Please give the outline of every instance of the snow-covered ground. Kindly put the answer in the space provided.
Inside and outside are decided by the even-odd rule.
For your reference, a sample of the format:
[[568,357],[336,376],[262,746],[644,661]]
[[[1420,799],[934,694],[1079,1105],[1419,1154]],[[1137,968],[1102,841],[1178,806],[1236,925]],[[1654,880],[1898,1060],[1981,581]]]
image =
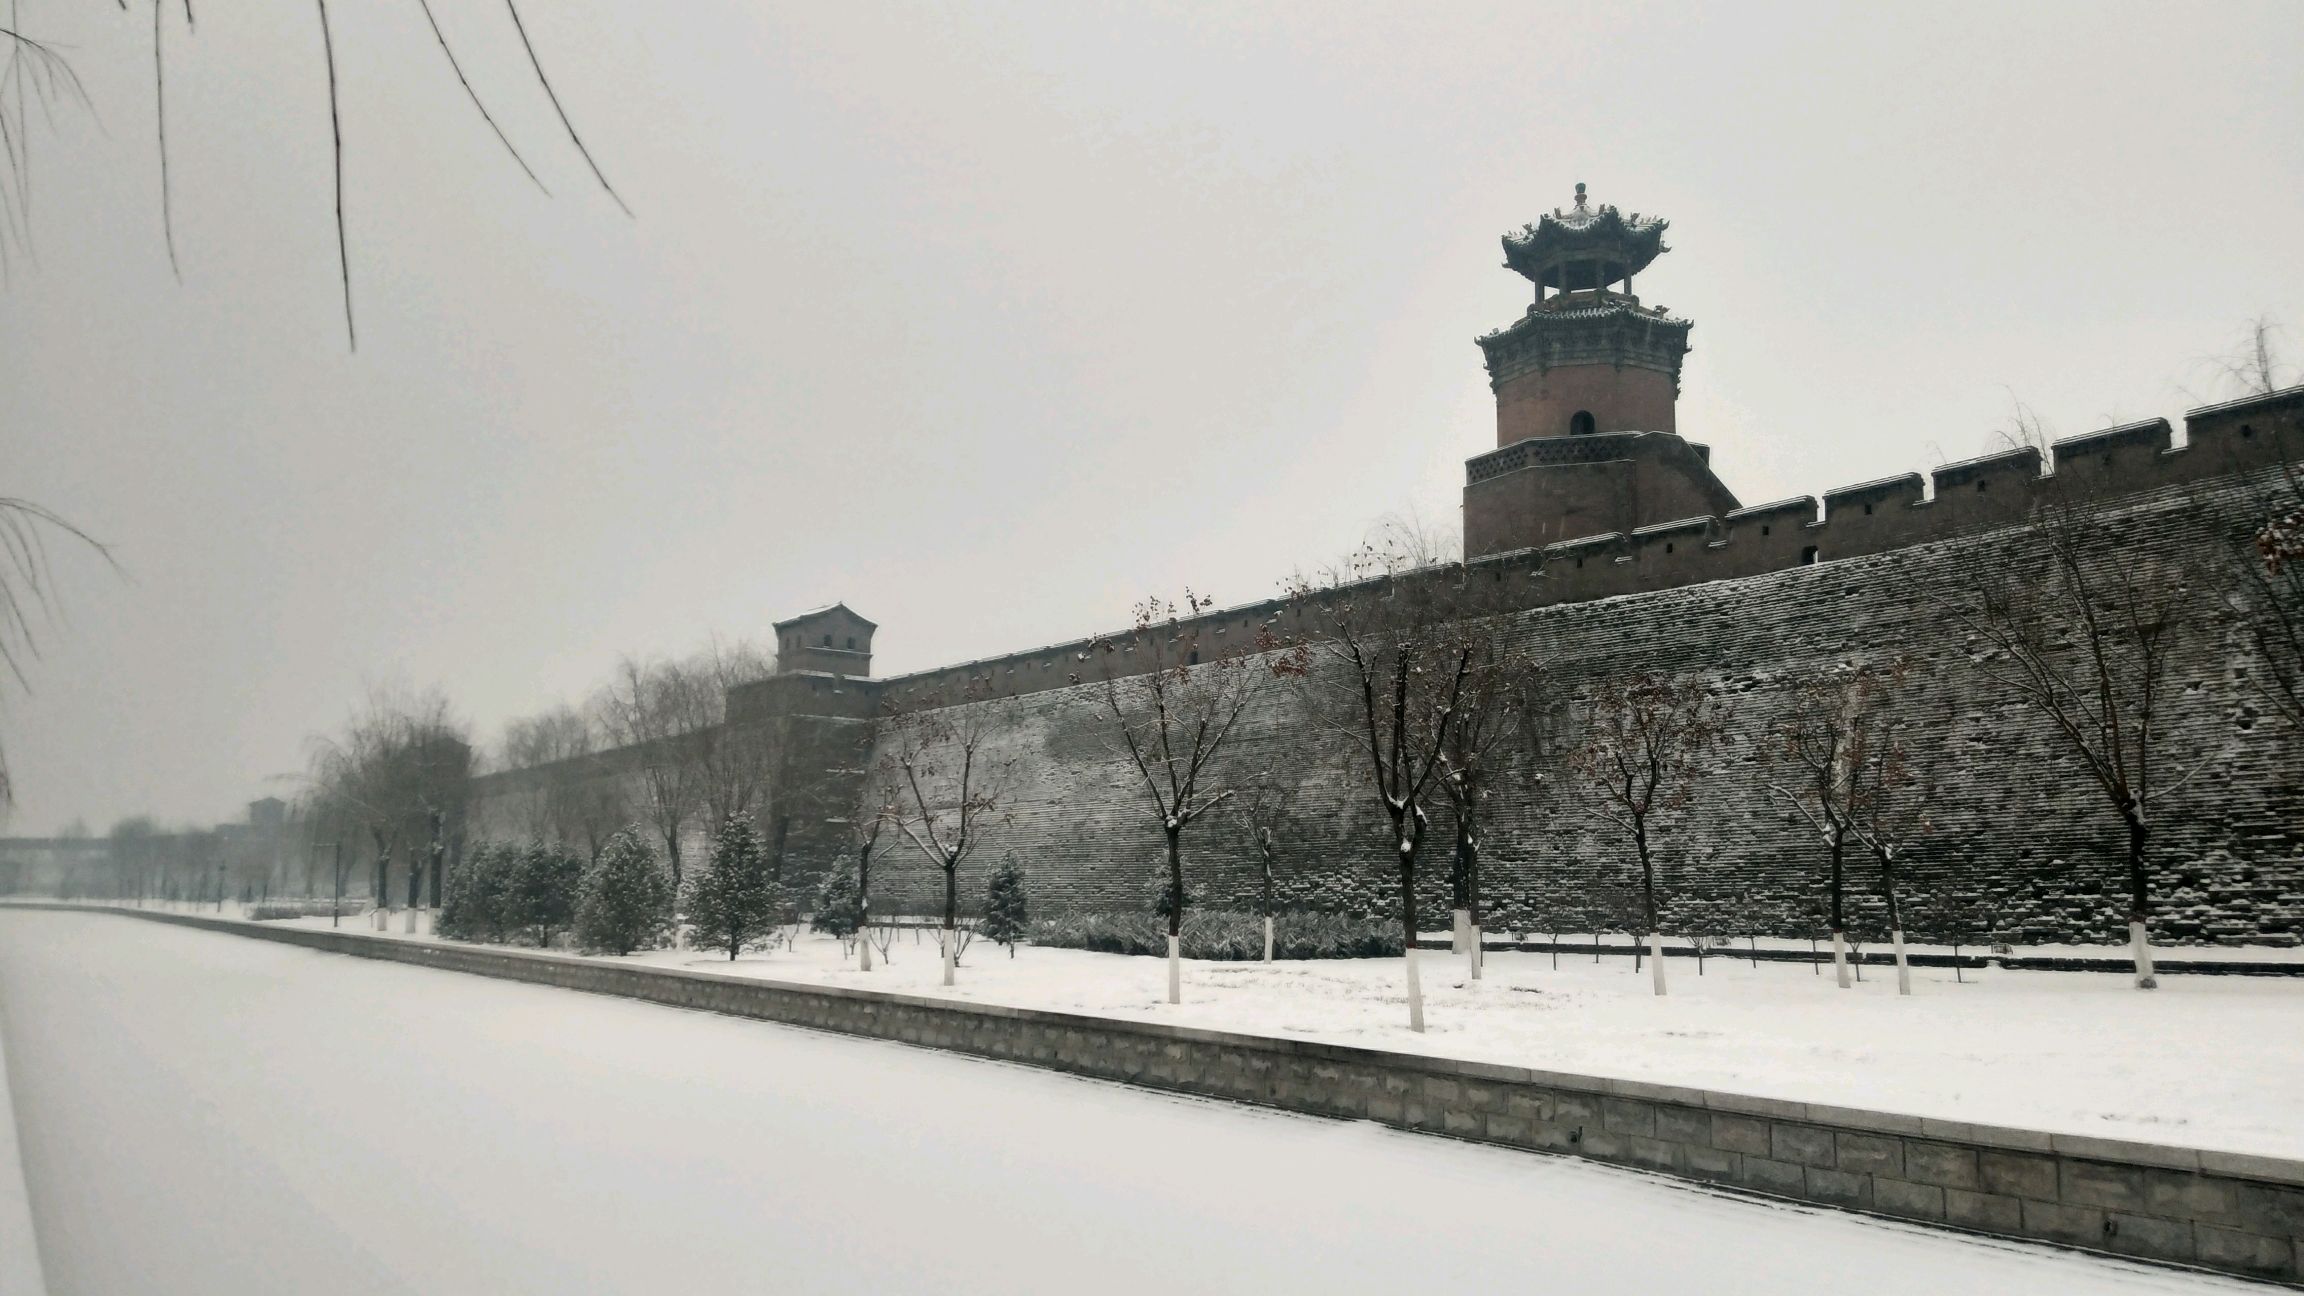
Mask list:
[[[2237,945],[2233,946],[2161,946],[2154,949],[2157,962],[2180,965],[2192,963],[2271,963],[2304,964],[2304,946]],[[2011,957],[2089,959],[2127,962],[2132,955],[2126,945],[2034,944],[2011,948]],[[1731,937],[1728,945],[1715,949],[1718,954],[1733,955],[1755,945],[1760,951],[1778,950],[1829,958],[1829,942],[1769,937]],[[1488,932],[1490,944],[1519,942],[1590,946],[1594,934],[1506,933]],[[1957,947],[1911,941],[1907,947],[1911,954],[1955,954],[1968,958],[1991,958],[1990,946],[1969,944]],[[1620,932],[1600,935],[1599,940],[1606,945],[1628,947],[1632,938]],[[1884,941],[1863,945],[1864,955],[1886,957],[1890,949]],[[1685,937],[1667,937],[1667,949],[1686,951],[1688,943]],[[1447,931],[1428,932],[1429,939],[1448,940]]]
[[0,1294],[35,1296],[45,1290],[39,1256],[35,1241],[28,1193],[22,1169],[8,1076],[4,1019],[0,1021]]
[[1865,968],[1863,983],[1841,992],[1827,968],[1761,961],[1669,959],[1670,995],[1659,1000],[1625,957],[1491,953],[1482,982],[1468,981],[1461,956],[1422,952],[1428,1032],[1408,1032],[1400,960],[1301,961],[1264,964],[1187,962],[1183,1005],[1166,1005],[1162,960],[1022,946],[1013,957],[984,941],[969,947],[955,990],[942,990],[934,944],[902,935],[890,965],[858,973],[831,939],[804,935],[796,948],[729,960],[702,952],[654,951],[631,960],[796,982],[841,985],[1291,1037],[1984,1123],[2304,1158],[2304,978],[2166,976],[2157,992],[2135,992],[2123,975],[2047,972],[1914,970],[1915,994],[1898,997],[1891,968]]
[[[0,911],[0,994],[39,1241],[55,1296],[218,1293],[929,1292],[1388,1292],[1534,1286],[1569,1293],[1651,1289],[1773,1294],[1856,1280],[1870,1296],[1957,1291],[2152,1293],[2261,1290],[2245,1284],[1709,1193],[1587,1163],[1179,1098],[946,1054],[90,915]],[[900,950],[891,983],[932,960]],[[997,951],[969,972],[990,989]]]

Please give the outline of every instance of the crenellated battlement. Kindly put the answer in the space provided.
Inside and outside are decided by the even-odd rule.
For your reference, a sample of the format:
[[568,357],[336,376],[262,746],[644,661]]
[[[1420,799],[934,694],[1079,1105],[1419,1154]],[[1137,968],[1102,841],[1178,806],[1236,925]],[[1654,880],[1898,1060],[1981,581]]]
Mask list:
[[[2020,447],[1942,466],[1761,505],[1473,558],[1451,572],[1504,585],[1509,607],[1532,608],[1761,575],[1794,567],[1876,554],[2017,525],[2048,499],[2088,503],[2240,474],[2304,458],[2304,386],[2189,411],[2184,445],[2177,446],[2168,420],[2154,419],[2064,438],[2050,445],[2053,471],[2043,471],[2040,449]],[[1124,630],[881,680],[879,688],[921,699],[1016,695],[1060,687],[1103,674],[1102,645],[1113,643],[1123,666],[1133,655],[1133,632]],[[1268,623],[1292,630],[1288,601],[1276,598],[1235,606],[1160,628],[1211,654],[1243,650]],[[1643,434],[1617,434],[1526,447],[1527,453],[1581,458],[1583,445]],[[1516,445],[1481,458],[1500,459],[1524,448]]]

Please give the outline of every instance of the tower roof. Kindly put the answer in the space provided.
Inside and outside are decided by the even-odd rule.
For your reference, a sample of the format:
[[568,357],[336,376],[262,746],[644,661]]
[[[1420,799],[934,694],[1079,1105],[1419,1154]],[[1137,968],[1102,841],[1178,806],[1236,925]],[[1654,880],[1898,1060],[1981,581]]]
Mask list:
[[1668,249],[1662,237],[1669,223],[1660,217],[1642,218],[1638,212],[1626,218],[1614,205],[1589,205],[1583,182],[1576,185],[1574,209],[1546,214],[1517,233],[1508,233],[1501,238],[1507,266],[1541,286],[1558,286],[1558,267],[1565,262],[1601,261],[1611,267],[1611,280],[1635,274]]
[[840,614],[865,627],[876,629],[876,624],[856,613],[843,602],[837,602],[805,611],[788,618],[773,622],[771,627],[780,631],[787,627],[829,618],[836,614]]

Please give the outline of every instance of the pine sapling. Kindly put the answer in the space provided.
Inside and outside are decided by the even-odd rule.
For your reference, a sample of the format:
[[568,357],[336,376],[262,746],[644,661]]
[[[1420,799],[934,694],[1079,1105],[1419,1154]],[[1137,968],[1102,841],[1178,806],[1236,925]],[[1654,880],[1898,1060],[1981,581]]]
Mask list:
[[747,817],[736,814],[726,819],[712,842],[710,854],[703,867],[690,870],[686,888],[685,905],[698,945],[725,950],[733,962],[743,947],[772,935],[781,916],[782,895],[770,875],[769,863],[758,834]]
[[1026,935],[1028,928],[1028,901],[1025,878],[1011,857],[1004,860],[989,881],[981,934],[1006,947],[1011,958],[1015,956],[1015,946]]

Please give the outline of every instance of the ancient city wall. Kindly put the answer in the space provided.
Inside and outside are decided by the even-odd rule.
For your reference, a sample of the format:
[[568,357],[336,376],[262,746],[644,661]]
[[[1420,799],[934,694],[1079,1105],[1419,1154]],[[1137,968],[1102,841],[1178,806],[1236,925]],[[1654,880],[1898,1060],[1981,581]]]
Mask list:
[[[1712,758],[1689,809],[1661,833],[1671,932],[1810,935],[1822,894],[1820,850],[1795,814],[1770,798],[1767,726],[1793,685],[1837,666],[1901,655],[1910,669],[1895,705],[1915,752],[1940,787],[1931,831],[1912,854],[1909,928],[1923,937],[1998,934],[2027,941],[2120,939],[2121,826],[2045,721],[1982,674],[1951,618],[1925,595],[1979,569],[2042,573],[2048,556],[2015,528],[2051,490],[2105,511],[2115,547],[2173,580],[2230,548],[2281,478],[2281,446],[2304,447],[2304,389],[2192,412],[2183,447],[2158,420],[2057,442],[2049,478],[2030,448],[1824,494],[1738,512],[1476,560],[1448,578],[1493,583],[1523,648],[1555,664],[1560,727],[1513,755],[1486,824],[1486,896],[1499,925],[1535,931],[1618,928],[1627,920],[1629,849],[1574,793],[1560,754],[1573,741],[1574,698],[1604,679],[1647,671],[1699,679],[1722,701],[1733,736]],[[1102,670],[1097,638],[886,680],[793,679],[780,706],[855,720],[874,698],[980,697],[994,758],[1015,769],[1009,809],[962,881],[971,899],[1003,857],[1028,868],[1036,909],[1141,907],[1152,891],[1159,829],[1078,678]],[[2172,942],[2304,941],[2304,767],[2293,737],[2258,722],[2249,649],[2214,611],[2177,642],[2169,698],[2170,768],[2199,770],[2161,810],[2154,927]],[[1286,772],[1300,786],[1283,852],[1283,891],[1295,905],[1379,913],[1393,884],[1377,805],[1309,720],[1301,694],[1276,687],[1251,714],[1233,753],[1237,770]],[[1195,824],[1186,840],[1197,904],[1245,904],[1255,890],[1250,834],[1236,815]],[[1218,611],[1178,626],[1178,636],[1209,655],[1242,651],[1268,623],[1296,631],[1278,600]],[[819,782],[819,813],[794,834],[795,874],[820,873],[846,845],[839,779]],[[875,891],[882,901],[930,909],[937,875],[898,845],[884,851]],[[1442,811],[1424,867],[1424,907],[1442,912],[1449,829]],[[842,770],[852,791],[876,759],[829,753],[817,765]],[[519,771],[481,782],[482,808],[508,799],[524,777]],[[1857,865],[1858,928],[1878,928],[1868,873]]]
[[[1883,554],[1905,547],[2003,528],[2022,520],[2043,500],[2109,501],[2217,480],[2304,457],[2304,388],[2192,410],[2180,447],[2166,419],[2153,419],[2054,442],[2045,468],[2037,448],[2027,447],[1892,478],[1737,510],[1724,517],[1701,517],[1474,559],[1466,566],[1501,580],[1523,606],[1534,607],[1762,575],[1813,563]],[[975,686],[1010,695],[1067,686],[1084,655],[1125,630],[889,678],[880,686],[901,695],[959,697]],[[1287,608],[1278,597],[1216,611],[1181,624],[1180,633],[1215,650],[1253,637],[1256,627]],[[1511,446],[1471,462],[1514,453]]]
[[[2027,941],[2117,941],[2123,932],[2121,824],[2045,720],[1978,670],[1967,637],[1925,591],[1954,586],[1980,565],[2039,572],[2048,558],[2021,533],[2006,531],[1746,578],[1531,609],[1512,618],[1521,649],[1551,661],[1565,705],[1548,740],[1516,751],[1495,792],[1486,827],[1487,895],[1501,926],[1538,930],[1620,929],[1629,919],[1630,844],[1590,813],[1560,755],[1576,739],[1574,699],[1603,679],[1650,671],[1699,680],[1722,702],[1731,736],[1712,756],[1687,811],[1667,818],[1660,836],[1671,932],[1810,935],[1823,894],[1823,857],[1811,829],[1767,793],[1774,745],[1765,734],[1791,687],[1839,665],[1903,655],[1910,669],[1894,705],[1916,759],[1938,783],[1931,828],[1909,859],[1910,928],[1949,935],[1993,931]],[[2247,652],[2213,616],[2177,642],[2168,690],[2167,770],[2202,769],[2161,808],[2155,926],[2164,940],[2295,942],[2304,936],[2304,783],[2295,736],[2259,723]],[[1088,684],[972,704],[994,736],[988,754],[1016,769],[1012,814],[976,860],[979,873],[1009,855],[1028,867],[1040,909],[1141,907],[1150,893],[1162,839],[1133,769],[1112,746]],[[1285,891],[1299,904],[1383,913],[1394,877],[1384,823],[1363,774],[1315,729],[1300,692],[1275,685],[1245,723],[1232,769],[1278,772],[1297,781],[1296,828],[1284,843]],[[2175,487],[2130,499],[2109,522],[2119,547],[2168,571],[2230,539],[2220,518],[2245,512],[2246,479],[2211,488]],[[1255,891],[1254,851],[1245,822],[1221,814],[1192,827],[1186,843],[1201,904],[1245,904]],[[1449,828],[1442,810],[1422,872],[1432,924],[1442,926]],[[930,874],[882,871],[881,895],[926,904]],[[1879,931],[1867,866],[1855,864],[1859,927]]]

